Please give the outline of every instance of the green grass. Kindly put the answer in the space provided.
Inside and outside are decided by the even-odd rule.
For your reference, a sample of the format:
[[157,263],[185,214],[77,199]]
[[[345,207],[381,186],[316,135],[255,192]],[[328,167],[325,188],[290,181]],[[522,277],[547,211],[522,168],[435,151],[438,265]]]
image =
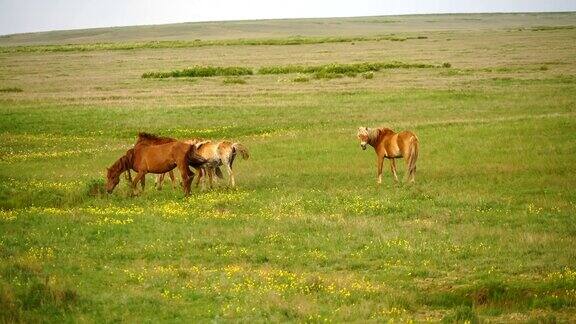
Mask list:
[[[428,39],[416,47],[404,42],[305,44],[280,49],[267,46],[193,49],[143,49],[139,52],[103,51],[91,53],[2,53],[0,77],[6,85],[17,84],[27,91],[0,94],[0,322],[196,322],[219,321],[266,322],[485,322],[569,322],[576,315],[576,222],[576,170],[576,108],[572,31],[564,29],[526,35],[504,29],[475,30],[477,20],[458,20],[458,31],[444,30],[441,38]],[[102,193],[105,170],[132,145],[139,130],[183,139],[195,137],[232,139],[249,147],[251,159],[234,161],[237,188],[229,188],[223,180],[212,190],[194,190],[187,199],[180,188],[153,189],[153,177],[148,175],[146,191],[133,197],[124,177],[113,195]],[[415,184],[394,183],[386,163],[383,184],[376,185],[375,155],[371,149],[362,152],[354,135],[359,125],[410,129],[418,135],[421,145]],[[138,77],[148,70],[162,71],[196,62],[202,67],[265,66],[282,69],[294,62],[294,57],[302,57],[298,74],[253,74],[245,85],[233,86],[242,76],[151,81]],[[357,62],[392,62],[401,58],[407,62],[452,62],[457,68],[379,68]],[[313,80],[315,73],[359,74],[327,81]],[[399,176],[404,176],[404,160],[399,160]],[[411,17],[426,25],[428,16]],[[396,23],[369,23],[385,27]]]
[[363,37],[307,37],[297,36],[284,38],[270,39],[245,39],[223,40],[202,40],[184,41],[180,40],[174,41],[156,41],[117,43],[70,44],[54,45],[38,45],[8,46],[0,47],[0,53],[32,53],[55,52],[80,52],[99,51],[122,50],[151,49],[180,48],[193,48],[213,46],[256,46],[271,45],[275,46],[335,43],[363,42],[372,41],[401,41],[426,39],[426,36],[413,36],[401,37],[386,35]]

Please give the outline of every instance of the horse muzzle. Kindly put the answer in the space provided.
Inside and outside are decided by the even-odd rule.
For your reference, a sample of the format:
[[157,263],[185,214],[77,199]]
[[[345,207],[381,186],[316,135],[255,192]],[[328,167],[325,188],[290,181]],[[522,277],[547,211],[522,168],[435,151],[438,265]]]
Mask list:
[[360,145],[362,149],[362,150],[366,150],[366,143],[364,143],[360,144]]

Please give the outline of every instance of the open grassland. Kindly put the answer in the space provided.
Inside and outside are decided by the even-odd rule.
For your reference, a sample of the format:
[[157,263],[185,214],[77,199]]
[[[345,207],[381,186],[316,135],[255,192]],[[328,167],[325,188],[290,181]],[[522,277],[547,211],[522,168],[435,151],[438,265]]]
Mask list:
[[[576,316],[576,69],[576,29],[558,26],[576,26],[576,14],[528,14],[524,15],[458,15],[361,18],[372,27],[360,27],[357,19],[305,20],[309,24],[329,22],[334,29],[321,29],[321,36],[360,35],[403,33],[404,37],[426,36],[403,42],[376,40],[279,45],[225,44],[198,47],[113,50],[0,53],[0,322],[52,321],[311,321],[455,321],[538,322],[573,321]],[[232,190],[221,182],[216,188],[184,198],[181,189],[154,190],[150,175],[145,193],[132,198],[124,179],[113,195],[100,194],[97,189],[108,166],[131,146],[139,130],[181,138],[198,137],[235,139],[250,148],[252,158],[235,162],[238,187]],[[221,24],[212,23],[55,33],[7,37],[20,45],[57,44],[62,34],[104,42],[155,40],[155,32],[179,26],[183,40],[207,37],[196,30],[215,29],[213,39],[279,38],[303,33],[301,20]],[[381,187],[376,185],[375,154],[360,149],[354,135],[359,125],[411,129],[419,135],[421,146],[416,185],[394,184],[388,172]],[[193,67],[302,67],[285,74],[167,78],[141,78],[145,72],[182,70]],[[307,73],[306,67],[355,66],[362,63],[409,62],[423,67],[370,70],[323,78]],[[258,35],[258,28],[228,33],[231,26],[264,24],[284,26],[275,34]],[[118,39],[100,39],[95,33],[117,35]]]

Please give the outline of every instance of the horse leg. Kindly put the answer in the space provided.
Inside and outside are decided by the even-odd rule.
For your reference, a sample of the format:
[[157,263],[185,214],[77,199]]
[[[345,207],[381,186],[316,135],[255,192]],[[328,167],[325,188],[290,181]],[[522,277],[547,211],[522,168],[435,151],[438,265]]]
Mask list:
[[214,187],[213,182],[213,178],[214,172],[212,167],[209,167],[207,171],[209,180],[210,189],[213,189]]
[[168,172],[169,176],[170,177],[173,189],[177,188],[176,187],[176,179],[173,171],[172,170]]
[[155,181],[155,185],[157,189],[157,190],[161,190],[162,188],[165,175],[166,174],[159,174],[158,176],[157,174]]
[[235,181],[234,174],[232,168],[231,162],[229,161],[223,161],[226,168],[227,172],[229,176],[229,183],[231,187],[235,187]]
[[393,157],[390,161],[391,171],[394,177],[394,181],[397,182],[398,182],[398,179],[396,169],[396,163],[394,158]]
[[191,176],[191,171],[188,167],[186,161],[182,161],[178,166],[179,170],[180,171],[183,183],[183,191],[184,189],[185,196],[189,196],[190,192],[190,188],[192,179]]
[[380,184],[382,183],[382,170],[383,166],[384,158],[383,156],[378,155],[377,162],[377,183]]
[[[200,180],[202,179],[203,175],[203,168],[199,167],[197,167],[195,168],[197,175],[195,183],[195,187],[198,188],[200,184]],[[202,189],[204,189],[203,187]]]
[[138,194],[137,189],[137,185],[139,181],[145,177],[146,173],[145,171],[139,171],[134,179],[132,183],[133,194],[136,195]]

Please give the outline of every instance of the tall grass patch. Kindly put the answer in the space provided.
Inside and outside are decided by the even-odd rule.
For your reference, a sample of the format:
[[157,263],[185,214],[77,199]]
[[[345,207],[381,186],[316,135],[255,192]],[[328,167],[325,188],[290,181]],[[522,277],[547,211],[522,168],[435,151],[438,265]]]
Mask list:
[[258,71],[258,74],[282,74],[297,73],[340,74],[363,73],[371,71],[374,72],[386,69],[392,69],[429,68],[436,68],[440,67],[439,65],[420,63],[411,63],[399,62],[367,62],[346,64],[340,63],[333,63],[329,64],[308,66],[304,65],[296,65],[274,66],[261,67]]
[[142,74],[142,78],[168,78],[172,77],[176,78],[183,77],[202,77],[225,76],[231,76],[252,75],[254,70],[244,67],[226,67],[204,66],[193,66],[195,67],[188,68],[181,70],[175,70],[168,72],[150,72]]
[[22,89],[18,87],[3,87],[5,88],[0,88],[0,93],[16,93],[23,92],[23,89]]

